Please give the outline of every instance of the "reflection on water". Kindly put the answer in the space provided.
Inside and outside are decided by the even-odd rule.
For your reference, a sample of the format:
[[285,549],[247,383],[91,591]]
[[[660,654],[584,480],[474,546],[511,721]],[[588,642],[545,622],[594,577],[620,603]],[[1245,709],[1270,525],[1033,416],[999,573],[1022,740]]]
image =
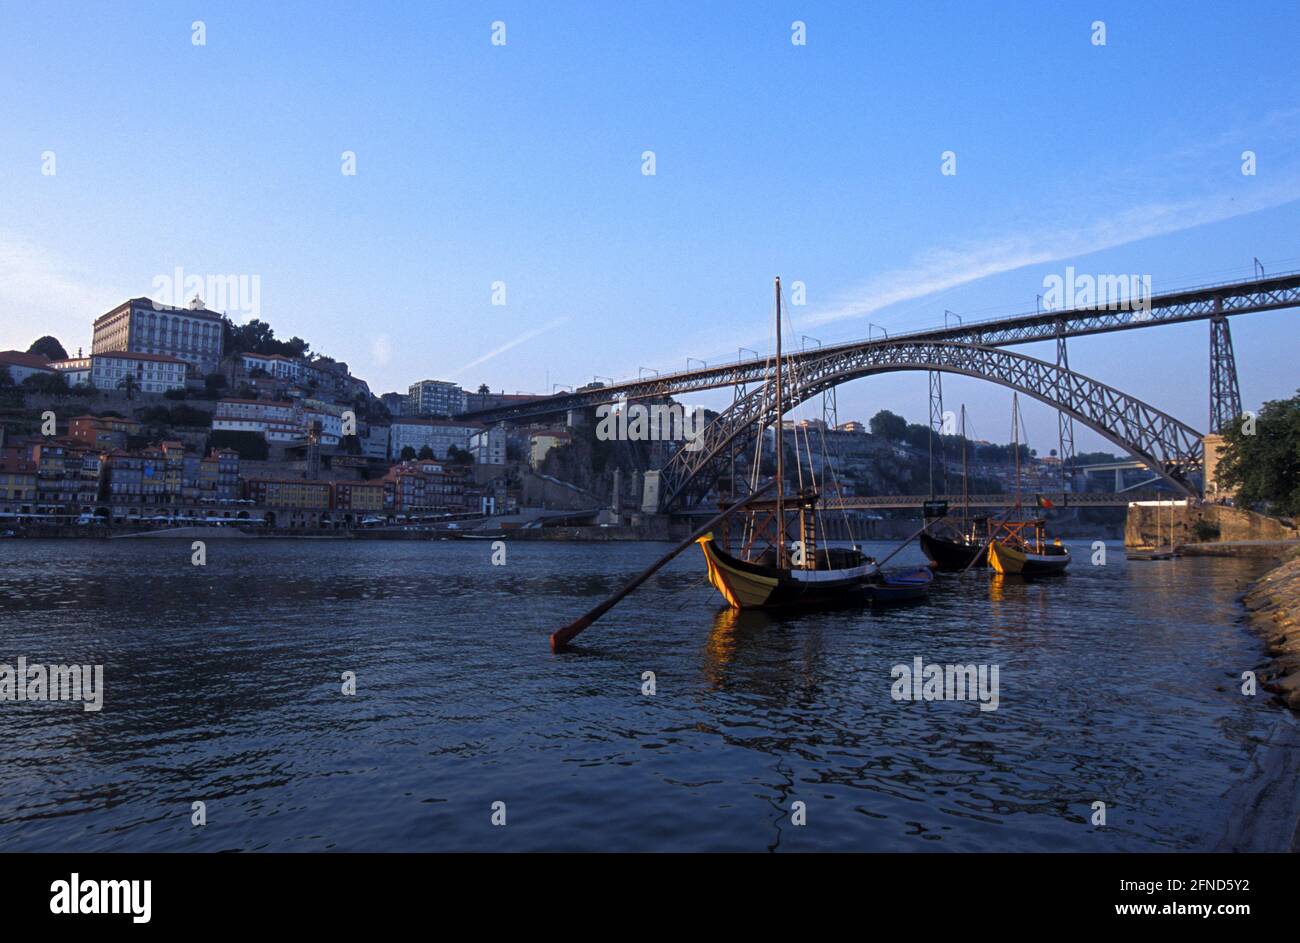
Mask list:
[[[1107,567],[1092,567],[1081,553],[1067,576],[1048,580],[941,574],[927,603],[895,609],[776,614],[723,610],[694,553],[683,555],[583,635],[573,655],[551,656],[546,638],[663,551],[658,544],[511,544],[508,566],[492,567],[488,542],[232,541],[209,546],[207,567],[193,567],[184,542],[0,541],[0,660],[105,665],[105,705],[97,715],[67,704],[1,702],[0,849],[545,849],[1116,850],[1203,847],[1222,825],[1221,794],[1241,773],[1274,708],[1238,694],[1232,680],[1260,661],[1260,643],[1240,627],[1234,595],[1259,567],[1236,561],[1129,562],[1114,552]],[[894,702],[890,668],[919,656],[927,663],[1000,665],[1000,708],[982,713],[974,702]],[[1111,809],[1106,830],[1087,825],[1088,806],[1099,798]],[[487,811],[497,799],[509,804],[509,827],[491,828]],[[190,803],[207,802],[209,825],[190,827]],[[789,822],[794,800],[807,803],[807,826]],[[357,696],[339,691],[344,671],[356,672]],[[656,672],[655,696],[640,693],[645,671]],[[892,564],[920,562],[912,548]]]

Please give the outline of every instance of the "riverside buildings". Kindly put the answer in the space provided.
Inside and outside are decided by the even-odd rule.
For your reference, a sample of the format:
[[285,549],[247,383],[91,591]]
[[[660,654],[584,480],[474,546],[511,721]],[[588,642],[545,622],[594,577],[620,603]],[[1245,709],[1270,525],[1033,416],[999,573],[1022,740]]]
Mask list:
[[14,350],[0,351],[0,370],[7,371],[13,383],[20,384],[29,377],[35,375],[52,375],[54,371],[49,361],[44,356]]
[[150,353],[120,352],[97,353],[91,355],[90,384],[96,388],[103,390],[117,390],[129,382],[139,391],[147,393],[162,393],[172,390],[184,390],[188,365],[186,361],[174,356]]
[[417,454],[427,446],[431,451],[434,458],[447,458],[452,448],[468,451],[470,447],[470,438],[484,429],[481,424],[464,421],[402,418],[393,420],[390,426],[389,458],[395,460],[400,459],[404,449],[409,447]]

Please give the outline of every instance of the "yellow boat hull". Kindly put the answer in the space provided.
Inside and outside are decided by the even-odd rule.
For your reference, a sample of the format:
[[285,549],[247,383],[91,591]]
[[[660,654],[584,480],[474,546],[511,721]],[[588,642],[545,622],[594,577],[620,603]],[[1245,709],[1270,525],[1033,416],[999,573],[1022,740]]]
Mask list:
[[714,552],[713,537],[709,534],[699,539],[706,561],[708,580],[721,594],[732,608],[741,609],[763,607],[779,584],[779,579],[746,572],[730,564]]
[[997,573],[1015,575],[1043,575],[1063,572],[1070,561],[1069,552],[1062,547],[1059,553],[1042,554],[1032,553],[1000,540],[993,540],[988,547],[988,562]]

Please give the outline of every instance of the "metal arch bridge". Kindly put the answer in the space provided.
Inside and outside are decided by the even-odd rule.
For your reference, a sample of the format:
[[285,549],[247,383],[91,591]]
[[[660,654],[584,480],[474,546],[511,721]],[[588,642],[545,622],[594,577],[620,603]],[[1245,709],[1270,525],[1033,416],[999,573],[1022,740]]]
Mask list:
[[[1210,429],[1218,429],[1227,420],[1240,415],[1241,406],[1227,317],[1300,306],[1300,271],[1271,276],[1181,289],[1152,296],[1147,304],[1137,307],[1091,307],[1044,311],[848,342],[789,354],[787,362],[792,368],[829,354],[848,353],[900,341],[937,341],[996,348],[1056,339],[1058,365],[1069,367],[1064,347],[1066,338],[1205,320],[1211,321],[1211,384]],[[624,399],[633,401],[726,387],[740,387],[768,381],[774,373],[774,360],[756,358],[607,385],[594,384],[572,392],[466,413],[462,417],[485,423],[526,420]]]
[[[844,382],[879,373],[913,370],[947,372],[993,381],[1042,401],[1083,424],[1141,460],[1183,494],[1196,494],[1187,478],[1203,468],[1203,434],[1167,414],[1104,383],[1050,363],[1002,349],[950,342],[900,339],[852,348],[833,348],[803,357],[792,368],[793,375],[782,409],[787,410]],[[738,399],[673,456],[661,473],[661,509],[668,510],[711,489],[739,443],[748,442],[758,429],[777,426],[775,384],[764,384]]]
[[[1017,500],[1013,493],[993,494],[950,494],[878,495],[843,497],[826,496],[822,507],[829,512],[848,511],[901,510],[918,509],[931,502],[945,502],[952,508],[966,506],[977,509],[1000,509],[1013,507]],[[1133,502],[1144,501],[1171,500],[1172,496],[1167,492],[1146,489],[1127,492],[1066,492],[1052,491],[1021,494],[1020,503],[1027,508],[1036,508],[1035,497],[1040,496],[1048,500],[1055,508],[1107,508],[1126,507]],[[681,516],[703,516],[716,514],[716,509],[700,507],[680,512]]]

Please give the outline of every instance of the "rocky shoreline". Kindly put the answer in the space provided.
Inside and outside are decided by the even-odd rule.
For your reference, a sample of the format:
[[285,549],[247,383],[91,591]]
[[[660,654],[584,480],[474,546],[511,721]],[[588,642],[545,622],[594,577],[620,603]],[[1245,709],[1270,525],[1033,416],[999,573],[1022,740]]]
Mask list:
[[1287,560],[1266,574],[1252,586],[1242,600],[1250,613],[1249,622],[1264,638],[1270,659],[1257,673],[1261,686],[1294,710],[1300,711],[1300,552],[1293,552]]

